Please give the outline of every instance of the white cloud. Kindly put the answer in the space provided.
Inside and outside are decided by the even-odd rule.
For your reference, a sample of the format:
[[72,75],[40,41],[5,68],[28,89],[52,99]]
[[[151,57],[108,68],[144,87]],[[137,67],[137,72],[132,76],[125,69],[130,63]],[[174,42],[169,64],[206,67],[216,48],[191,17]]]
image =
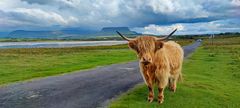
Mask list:
[[131,29],[140,33],[147,34],[162,35],[166,35],[168,34],[176,28],[179,30],[174,34],[184,35],[187,34],[205,34],[214,33],[231,32],[239,32],[240,30],[240,20],[238,19],[227,19],[225,20],[220,20],[208,22],[194,23],[181,23],[170,25],[164,26],[152,24],[149,25],[144,27],[138,27]]
[[175,29],[178,29],[178,31],[184,30],[184,26],[181,24],[176,24],[168,26],[161,26],[159,25],[151,24],[142,28],[134,28],[132,29],[138,32],[140,32],[144,34],[148,34],[161,35],[166,35],[168,34]]
[[30,9],[22,8],[18,8],[15,10],[13,11],[16,12],[20,14],[22,14],[28,17],[32,17],[30,18],[40,20],[44,20],[48,23],[46,24],[50,24],[50,25],[55,23],[57,24],[61,24],[65,25],[69,22],[66,20],[60,15],[56,13],[52,12],[47,12],[40,9]]
[[240,6],[240,0],[232,0],[231,3],[232,5],[236,6]]
[[203,7],[198,1],[192,0],[151,0],[147,0],[146,3],[146,4],[152,8],[154,12],[158,14],[158,13],[163,14],[176,16],[184,18],[189,18],[206,17],[210,15],[210,14],[204,10],[203,11]]

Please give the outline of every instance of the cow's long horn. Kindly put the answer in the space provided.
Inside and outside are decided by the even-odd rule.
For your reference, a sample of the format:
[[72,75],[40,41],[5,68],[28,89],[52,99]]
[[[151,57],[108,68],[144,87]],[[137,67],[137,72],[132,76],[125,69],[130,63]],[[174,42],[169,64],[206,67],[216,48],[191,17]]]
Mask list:
[[169,35],[162,38],[161,38],[156,39],[161,41],[162,40],[166,40],[167,39],[174,34],[177,30],[176,28],[174,31],[169,34]]
[[124,39],[128,41],[133,40],[133,39],[128,38],[121,34],[120,32],[116,31],[118,34],[119,35]]

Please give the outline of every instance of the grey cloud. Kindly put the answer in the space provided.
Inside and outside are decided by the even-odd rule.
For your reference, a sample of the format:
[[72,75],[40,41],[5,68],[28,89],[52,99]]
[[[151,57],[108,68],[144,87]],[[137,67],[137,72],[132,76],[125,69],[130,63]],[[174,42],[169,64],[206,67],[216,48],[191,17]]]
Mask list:
[[[168,0],[112,0],[114,1],[106,0],[10,0],[3,0],[1,1],[6,8],[1,8],[1,2],[0,5],[0,9],[4,14],[2,20],[6,19],[11,20],[9,25],[13,22],[18,22],[27,23],[22,25],[22,26],[26,25],[51,27],[51,26],[60,25],[63,27],[86,27],[92,29],[99,29],[104,26],[128,26],[133,28],[136,27],[144,27],[150,24],[163,25],[169,25],[177,23],[190,23],[211,22],[216,20],[220,20],[232,18],[239,18],[240,16],[233,14],[235,12],[240,11],[238,5],[233,5],[231,0]],[[7,6],[4,2],[8,3],[12,3],[17,2],[14,6]],[[32,11],[30,12],[23,12],[15,11],[19,8],[26,11]],[[30,13],[32,12],[40,12],[39,13],[39,18],[36,14]],[[11,24],[16,25],[15,23]]]

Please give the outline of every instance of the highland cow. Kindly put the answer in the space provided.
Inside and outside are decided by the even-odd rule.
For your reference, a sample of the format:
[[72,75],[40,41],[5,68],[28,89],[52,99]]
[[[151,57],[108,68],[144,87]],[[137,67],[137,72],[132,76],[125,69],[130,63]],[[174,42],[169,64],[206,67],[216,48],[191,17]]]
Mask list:
[[174,92],[176,91],[176,85],[178,80],[181,79],[182,73],[181,73],[183,58],[184,58],[184,54],[183,50],[180,45],[173,41],[165,41],[178,29],[176,29],[170,34],[162,38],[159,38],[151,36],[140,36],[133,39],[127,38],[117,31],[118,34],[124,39],[128,41],[129,48],[133,49],[136,52],[139,59],[139,64],[141,73],[145,82],[148,87],[149,90],[148,99],[149,102],[152,102],[154,98],[154,84],[156,84],[158,88],[158,101],[159,103],[163,103],[164,97],[164,90],[167,85],[168,85],[170,90]]

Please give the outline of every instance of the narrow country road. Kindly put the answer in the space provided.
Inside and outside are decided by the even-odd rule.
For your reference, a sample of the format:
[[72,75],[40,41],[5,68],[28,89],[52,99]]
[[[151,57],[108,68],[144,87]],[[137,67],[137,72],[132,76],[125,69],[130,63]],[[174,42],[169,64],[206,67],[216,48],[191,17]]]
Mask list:
[[[101,107],[102,104],[120,94],[127,91],[135,85],[143,81],[139,72],[138,63],[136,62],[131,62],[124,64],[114,64],[109,66],[96,68],[94,69],[78,72],[57,76],[55,76],[28,81],[7,85],[9,86],[0,87],[0,108],[90,108]],[[195,50],[201,43],[196,41],[194,44],[184,47],[185,57]]]

